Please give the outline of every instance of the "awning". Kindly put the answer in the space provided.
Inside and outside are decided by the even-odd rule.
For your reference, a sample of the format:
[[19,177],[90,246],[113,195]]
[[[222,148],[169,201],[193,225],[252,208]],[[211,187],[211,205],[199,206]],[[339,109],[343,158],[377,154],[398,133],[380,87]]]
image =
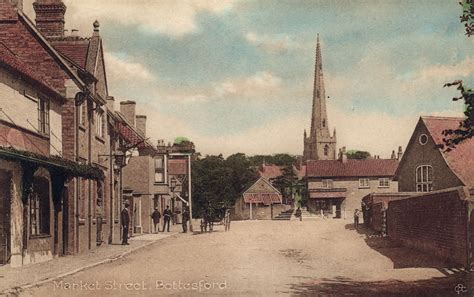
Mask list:
[[245,193],[243,194],[244,202],[247,203],[262,203],[266,205],[268,205],[276,203],[282,203],[282,199],[281,195],[274,193]]
[[310,199],[323,199],[342,198],[342,199],[346,198],[346,191],[310,191]]

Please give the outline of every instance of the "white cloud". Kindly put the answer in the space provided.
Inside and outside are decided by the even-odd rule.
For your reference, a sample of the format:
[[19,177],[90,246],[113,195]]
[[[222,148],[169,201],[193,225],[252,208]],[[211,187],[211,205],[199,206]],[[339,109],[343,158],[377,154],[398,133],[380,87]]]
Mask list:
[[151,81],[155,79],[155,76],[143,65],[137,62],[131,61],[128,59],[119,58],[119,55],[113,53],[105,52],[104,55],[109,82],[113,85],[114,84],[120,84],[131,79],[135,81]]
[[230,96],[248,97],[254,99],[269,99],[274,93],[279,91],[282,85],[282,79],[270,72],[266,71],[258,72],[248,77],[244,77],[229,79],[219,83],[215,84],[214,89],[215,96],[224,98]]
[[[216,14],[220,14],[232,8],[233,0],[208,0],[202,1],[182,0],[178,1],[172,0],[136,0],[132,1],[122,0],[63,0],[67,7],[66,22],[66,27],[78,29],[82,32],[92,33],[92,23],[96,19],[104,23],[119,23],[125,25],[137,26],[148,32],[158,33],[174,37],[179,37],[199,30],[196,21],[196,16],[202,12],[208,12]],[[24,4],[26,13],[34,19],[32,5],[33,0],[26,0]]]
[[246,41],[267,53],[286,53],[288,50],[293,49],[298,47],[298,45],[295,41],[291,40],[288,35],[260,35],[254,32],[248,32],[245,36]]

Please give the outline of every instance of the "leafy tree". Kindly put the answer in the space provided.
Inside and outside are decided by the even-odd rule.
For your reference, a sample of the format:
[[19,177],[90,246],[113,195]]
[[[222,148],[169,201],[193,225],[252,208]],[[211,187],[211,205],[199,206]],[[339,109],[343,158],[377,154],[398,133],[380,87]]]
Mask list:
[[[461,92],[461,96],[453,98],[453,101],[464,100],[465,108],[464,114],[465,118],[460,124],[457,129],[448,129],[442,132],[446,136],[443,140],[447,152],[453,149],[459,144],[467,139],[472,138],[474,134],[473,130],[474,118],[474,92],[472,89],[465,87],[462,80],[457,80],[453,82],[445,84],[444,87],[458,86],[456,88]],[[463,8],[463,13],[460,18],[465,27],[465,32],[468,37],[474,35],[474,0],[464,0],[459,3]]]
[[257,178],[257,174],[255,170],[251,168],[249,160],[245,155],[239,153],[224,159],[222,155],[216,156],[207,156],[204,158],[193,161],[192,170],[193,177],[192,181],[193,185],[193,202],[194,204],[193,213],[196,217],[206,215],[212,219],[221,216],[223,208],[232,206],[241,193],[250,182],[254,182]]
[[284,199],[284,201],[288,201],[288,199],[290,199],[294,198],[294,194],[296,189],[296,185],[298,180],[298,178],[296,174],[293,169],[293,165],[286,165],[282,170],[282,175],[277,177],[273,182],[274,186],[281,192]]
[[347,153],[347,158],[350,159],[357,159],[362,160],[370,158],[371,154],[369,152],[365,151],[353,150],[349,150]]
[[252,166],[259,166],[265,161],[266,164],[270,164],[280,166],[286,166],[291,165],[295,163],[297,159],[297,157],[292,155],[286,154],[276,154],[274,155],[257,155],[249,157],[249,160]]

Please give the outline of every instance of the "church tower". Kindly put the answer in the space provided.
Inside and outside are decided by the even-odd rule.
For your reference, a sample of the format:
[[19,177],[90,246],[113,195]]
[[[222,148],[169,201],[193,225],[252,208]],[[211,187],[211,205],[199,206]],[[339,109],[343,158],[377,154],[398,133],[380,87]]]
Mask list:
[[315,68],[313,95],[311,127],[309,137],[305,131],[304,133],[304,144],[303,161],[310,160],[336,160],[336,133],[335,129],[332,136],[330,135],[328,121],[326,106],[326,100],[324,82],[322,64],[321,48],[318,33],[316,49]]

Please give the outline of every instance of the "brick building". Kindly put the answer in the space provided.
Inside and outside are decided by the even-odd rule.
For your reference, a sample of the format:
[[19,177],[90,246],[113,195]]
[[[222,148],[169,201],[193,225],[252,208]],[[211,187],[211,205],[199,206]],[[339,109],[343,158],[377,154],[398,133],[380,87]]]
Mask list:
[[50,259],[56,255],[63,255],[69,253],[69,246],[70,227],[73,221],[70,210],[70,181],[81,176],[95,181],[103,179],[103,172],[90,164],[80,165],[68,156],[65,143],[69,141],[64,109],[78,97],[84,95],[80,87],[85,83],[78,74],[52,46],[45,37],[23,13],[21,1],[1,1],[0,6],[0,85],[1,99],[0,134],[0,180],[1,193],[0,202],[0,238],[0,263],[10,262],[12,266],[16,266]]
[[399,162],[397,159],[369,159],[363,160],[347,159],[344,147],[340,151],[338,160],[321,160],[307,161],[306,175],[308,188],[309,197],[307,205],[309,211],[319,213],[321,210],[332,217],[339,218],[351,215],[355,209],[361,207],[361,201],[364,196],[373,192],[396,192],[398,187],[396,182],[393,178]]
[[132,223],[132,232],[137,233],[151,233],[153,229],[153,225],[151,217],[154,208],[159,208],[160,212],[163,212],[165,204],[169,205],[168,171],[168,157],[167,153],[158,151],[146,138],[146,116],[142,115],[136,115],[136,103],[133,101],[124,101],[120,103],[120,112],[117,113],[121,120],[121,125],[120,132],[129,139],[131,143],[135,143],[135,148],[127,165],[123,170],[123,185],[127,195],[123,198],[129,200],[131,205]]
[[395,174],[395,178],[398,182],[400,192],[427,192],[460,186],[474,186],[474,159],[472,155],[474,151],[474,139],[469,139],[458,145],[455,149],[448,151],[442,148],[444,135],[441,133],[447,129],[458,129],[460,122],[464,119],[452,117],[429,117],[421,117],[418,122],[410,139],[405,153]]

